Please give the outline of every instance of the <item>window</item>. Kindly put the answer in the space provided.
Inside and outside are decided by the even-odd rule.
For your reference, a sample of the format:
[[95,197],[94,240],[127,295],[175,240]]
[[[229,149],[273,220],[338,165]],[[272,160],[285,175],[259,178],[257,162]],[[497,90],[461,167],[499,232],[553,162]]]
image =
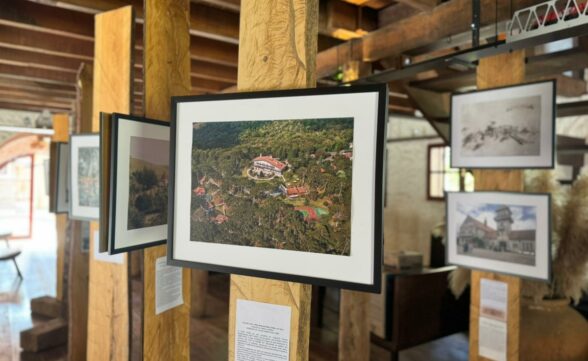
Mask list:
[[474,182],[473,175],[469,172],[460,169],[450,168],[450,147],[440,144],[429,145],[428,152],[428,184],[427,195],[429,200],[444,200],[444,191],[473,191],[474,187]]

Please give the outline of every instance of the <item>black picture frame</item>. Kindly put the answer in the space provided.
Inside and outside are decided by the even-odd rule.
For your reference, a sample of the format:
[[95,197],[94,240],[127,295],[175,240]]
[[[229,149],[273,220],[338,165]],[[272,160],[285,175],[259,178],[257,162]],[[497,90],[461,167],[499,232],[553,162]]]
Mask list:
[[[552,229],[553,225],[552,212],[552,195],[548,193],[520,192],[502,191],[478,191],[474,192],[445,192],[445,221],[446,227],[445,236],[446,242],[445,251],[446,263],[473,270],[479,270],[509,275],[542,282],[551,282],[552,278]],[[544,197],[547,198],[547,212],[546,216],[547,220],[547,226],[546,257],[545,255],[547,271],[546,271],[547,277],[535,277],[515,272],[510,272],[506,271],[502,268],[486,267],[481,264],[482,257],[477,259],[481,261],[474,266],[476,267],[458,262],[452,262],[450,244],[453,241],[450,237],[450,201],[449,196],[452,194],[465,194],[473,196],[482,195],[497,195],[530,196]],[[537,256],[537,250],[534,255]]]
[[[544,80],[491,88],[464,92],[455,92],[451,94],[450,98],[449,145],[452,151],[450,159],[450,168],[456,168],[479,169],[553,169],[555,166],[556,136],[556,129],[557,107],[556,101],[557,91],[557,79],[551,79],[549,80]],[[457,152],[455,139],[459,137],[453,135],[457,129],[454,118],[454,100],[459,97],[465,97],[480,94],[486,94],[490,92],[509,90],[542,84],[551,84],[552,94],[550,99],[552,111],[549,123],[551,130],[551,134],[550,138],[551,142],[551,149],[549,162],[542,165],[521,164],[515,165],[509,165],[503,161],[498,162],[494,165],[486,165],[477,163],[470,163],[456,162]],[[505,160],[511,156],[500,156]],[[481,159],[484,157],[476,157]]]
[[[49,212],[56,214],[62,214],[69,213],[69,198],[67,192],[69,192],[69,144],[66,142],[51,142],[50,151],[50,156],[48,178]],[[61,200],[62,192],[66,192],[66,197],[63,201]],[[61,174],[63,170],[65,173]]]
[[[383,261],[383,227],[384,183],[386,128],[388,117],[388,89],[385,83],[345,87],[331,87],[307,89],[249,92],[194,96],[184,96],[172,97],[171,111],[172,113],[170,135],[171,150],[170,155],[170,177],[169,188],[168,233],[167,254],[168,264],[176,266],[202,269],[210,271],[235,274],[332,287],[368,292],[379,293],[381,288],[381,273]],[[177,108],[180,104],[188,102],[210,102],[252,99],[257,100],[261,104],[279,98],[349,94],[376,93],[377,97],[375,150],[374,159],[375,164],[374,185],[375,192],[373,201],[374,211],[374,218],[371,227],[374,235],[373,244],[373,264],[370,269],[373,275],[371,283],[363,283],[295,274],[239,267],[210,263],[181,260],[174,258],[174,229],[176,217],[174,200],[176,195],[176,173],[178,165],[176,164],[178,120]]]
[[[99,220],[99,206],[87,208],[95,208],[96,216],[91,216],[78,214],[76,210],[74,210],[75,205],[74,204],[74,184],[73,180],[75,176],[73,171],[74,157],[75,150],[74,149],[74,139],[81,139],[88,140],[93,137],[98,143],[98,150],[100,146],[99,141],[99,133],[84,133],[82,134],[71,134],[69,140],[69,145],[70,149],[69,156],[70,156],[69,161],[69,188],[70,192],[69,205],[69,218],[74,220],[85,221],[95,221]],[[96,185],[99,189],[100,177],[100,172],[99,155],[97,161],[98,175],[98,184]],[[99,198],[99,191],[98,196]]]
[[121,121],[127,121],[134,122],[138,124],[146,124],[160,126],[169,130],[169,123],[164,121],[137,116],[118,113],[111,113],[111,119],[112,120],[110,146],[111,150],[110,155],[110,171],[109,173],[110,183],[108,199],[109,210],[108,231],[108,253],[111,255],[132,251],[165,244],[168,238],[165,238],[142,242],[132,246],[118,247],[116,240],[117,214],[117,209],[120,204],[117,201],[118,187],[125,185],[128,187],[130,179],[126,178],[126,180],[118,179],[119,147],[119,136]]

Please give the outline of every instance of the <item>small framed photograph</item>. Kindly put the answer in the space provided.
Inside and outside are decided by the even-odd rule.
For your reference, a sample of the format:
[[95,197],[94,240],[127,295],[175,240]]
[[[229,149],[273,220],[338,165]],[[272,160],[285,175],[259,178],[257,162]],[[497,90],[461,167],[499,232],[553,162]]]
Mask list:
[[50,178],[49,182],[50,186],[50,190],[49,194],[50,198],[50,211],[57,214],[65,213],[69,213],[69,143],[61,142],[52,142],[50,150]]
[[384,145],[386,130],[388,97],[386,85],[309,89],[181,97],[172,98],[169,224],[168,231],[168,261],[172,265],[366,291],[378,292],[381,286]]
[[109,253],[114,254],[165,243],[167,234],[169,151],[169,123],[150,119],[114,113],[111,117],[110,161],[109,212],[108,222],[109,226]]
[[451,168],[554,168],[556,105],[555,104],[556,86],[555,80],[532,83],[451,95]]
[[551,206],[549,194],[538,194],[499,192],[447,192],[447,258],[449,263],[469,268],[486,270],[546,281],[550,281],[551,269]]
[[71,192],[70,207],[70,218],[80,220],[99,220],[99,134],[77,134],[70,136],[70,188]]

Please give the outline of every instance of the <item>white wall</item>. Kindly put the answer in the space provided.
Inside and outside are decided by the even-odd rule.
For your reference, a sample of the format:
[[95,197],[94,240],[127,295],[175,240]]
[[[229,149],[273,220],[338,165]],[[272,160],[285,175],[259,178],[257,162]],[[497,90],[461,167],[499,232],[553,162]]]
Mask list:
[[[387,206],[384,211],[384,224],[385,252],[408,250],[421,252],[424,257],[424,264],[428,266],[430,257],[430,233],[433,227],[443,220],[445,203],[441,201],[427,201],[427,153],[429,144],[437,144],[442,142],[440,138],[431,139],[413,140],[387,143],[388,154],[387,169]],[[434,129],[425,121],[391,117],[388,126],[388,139],[412,137],[419,137],[436,135]]]

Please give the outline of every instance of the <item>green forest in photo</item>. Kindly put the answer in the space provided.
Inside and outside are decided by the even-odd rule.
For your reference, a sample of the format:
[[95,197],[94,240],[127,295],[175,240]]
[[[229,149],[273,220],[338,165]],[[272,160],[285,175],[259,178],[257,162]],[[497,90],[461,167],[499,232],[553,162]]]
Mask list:
[[192,158],[191,241],[271,248],[348,256],[351,248],[351,202],[353,135],[354,118],[334,118],[330,119],[316,119],[195,123],[193,129]]
[[167,223],[168,192],[168,172],[169,142],[164,140],[138,137],[132,136],[130,140],[129,179],[128,227],[128,230],[164,225]]

